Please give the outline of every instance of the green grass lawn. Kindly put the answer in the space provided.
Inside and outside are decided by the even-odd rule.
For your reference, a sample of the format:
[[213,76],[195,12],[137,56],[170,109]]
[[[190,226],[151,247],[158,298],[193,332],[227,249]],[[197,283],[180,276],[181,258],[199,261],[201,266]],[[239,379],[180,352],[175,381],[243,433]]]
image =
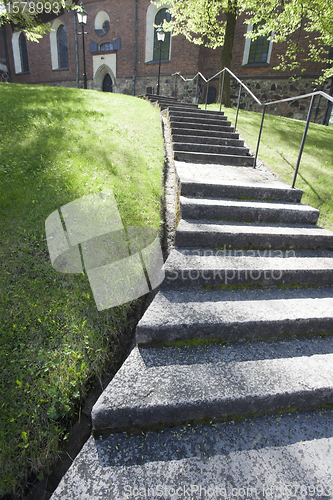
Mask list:
[[1,410],[0,431],[0,495],[10,492],[18,498],[31,474],[43,475],[52,465],[60,450],[60,444],[73,420],[79,416],[80,405],[91,382],[99,378],[107,365],[112,372],[112,367],[124,353],[128,339],[128,321],[137,306],[137,302],[100,312],[96,308],[86,276],[57,273],[51,266],[45,238],[45,220],[55,209],[84,195],[112,187],[123,222],[127,225],[143,225],[159,229],[161,222],[162,175],[164,160],[164,151],[159,112],[146,101],[122,95],[62,88],[0,84],[0,248],[1,264],[0,287],[0,401]]
[[[319,225],[333,230],[333,126],[328,127],[316,124],[310,123],[297,179],[295,187],[302,189],[304,193],[302,203],[308,204],[320,210]],[[283,181],[291,186],[305,124],[305,122],[293,119],[266,114],[259,152],[259,157],[267,167]],[[238,118],[237,128],[244,140],[255,153],[262,114],[248,111],[240,110]],[[221,108],[234,125],[235,121],[236,108]],[[206,108],[212,110],[219,109],[219,105],[213,104]]]

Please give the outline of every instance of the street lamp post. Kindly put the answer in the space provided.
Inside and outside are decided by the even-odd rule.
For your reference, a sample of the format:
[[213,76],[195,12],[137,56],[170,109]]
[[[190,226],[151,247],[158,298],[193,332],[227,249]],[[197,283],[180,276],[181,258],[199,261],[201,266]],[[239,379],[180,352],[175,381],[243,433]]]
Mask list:
[[161,57],[162,43],[164,42],[165,38],[165,33],[162,28],[162,26],[159,26],[157,29],[157,39],[159,43],[159,63],[158,76],[157,91],[157,95],[161,94],[160,93],[160,77],[161,61]]
[[87,23],[87,13],[84,8],[82,2],[81,3],[81,11],[77,11],[77,13],[78,21],[81,26],[82,32],[83,54],[83,71],[84,89],[87,89],[87,81],[86,68],[85,53],[84,28]]

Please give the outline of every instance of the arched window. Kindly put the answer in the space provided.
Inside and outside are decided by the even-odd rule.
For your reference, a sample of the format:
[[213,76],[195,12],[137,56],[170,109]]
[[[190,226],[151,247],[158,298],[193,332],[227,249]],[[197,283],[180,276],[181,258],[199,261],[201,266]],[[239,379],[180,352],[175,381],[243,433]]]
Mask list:
[[[272,50],[273,38],[273,32],[268,36],[260,36],[252,40],[250,36],[246,38],[243,58],[243,65],[265,65],[269,64]],[[255,32],[257,27],[250,24],[248,26],[248,33]]]
[[[165,39],[161,46],[161,60],[170,60],[170,41],[171,33],[166,31],[165,35]],[[168,8],[163,8],[158,11],[155,17],[154,25],[159,26],[163,25],[164,20],[170,21],[171,18],[170,13],[167,12]],[[159,60],[159,43],[157,39],[157,28],[154,28],[154,41],[153,60]]]
[[67,69],[68,67],[68,53],[67,36],[67,32],[66,27],[62,24],[58,27],[57,32],[57,41],[58,63],[58,69]]
[[21,32],[19,38],[19,47],[21,63],[21,72],[29,72],[29,67],[28,58],[27,47],[26,38],[23,32]]
[[111,42],[104,42],[106,43],[102,43],[99,48],[100,51],[105,51],[114,50],[113,45]]

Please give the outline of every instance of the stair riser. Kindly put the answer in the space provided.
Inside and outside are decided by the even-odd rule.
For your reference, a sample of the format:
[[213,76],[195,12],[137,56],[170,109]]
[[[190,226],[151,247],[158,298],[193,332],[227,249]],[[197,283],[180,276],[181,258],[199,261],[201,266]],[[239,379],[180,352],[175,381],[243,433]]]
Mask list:
[[177,108],[177,105],[171,105],[169,108],[169,114],[180,114],[188,117],[197,116],[201,118],[204,117],[220,119],[227,119],[226,114],[225,116],[223,112],[213,111],[206,111],[199,108],[193,109],[188,109],[184,108],[184,109]]
[[216,138],[200,136],[181,135],[177,135],[173,134],[172,137],[172,143],[185,143],[202,144],[216,146],[223,146],[244,147],[244,141],[236,139],[220,138]]
[[315,224],[318,219],[318,211],[305,211],[307,212],[284,209],[281,208],[273,209],[246,207],[222,206],[204,206],[186,203],[185,205],[181,204],[181,213],[183,218],[215,220],[221,219],[243,221],[270,222],[304,224]]
[[178,247],[183,247],[222,248],[226,245],[232,248],[261,249],[277,248],[282,250],[286,249],[333,250],[333,241],[332,237],[318,236],[288,235],[278,234],[268,235],[260,233],[239,234],[229,233],[213,233],[196,231],[198,232],[176,231],[175,244]]
[[218,132],[209,130],[205,130],[186,128],[177,128],[176,126],[172,128],[172,134],[179,135],[185,135],[201,137],[209,138],[224,139],[238,139],[240,134],[233,132]]
[[192,152],[197,152],[217,154],[228,155],[247,155],[250,149],[243,147],[225,146],[221,146],[205,144],[197,144],[189,143],[191,144],[183,143],[175,143],[174,147],[177,151]]
[[206,322],[190,323],[180,323],[176,325],[154,325],[151,327],[144,325],[142,326],[138,325],[136,333],[136,343],[139,345],[152,345],[158,343],[168,342],[189,341],[196,338],[206,340],[217,339],[221,341],[228,341],[252,339],[252,340],[269,338],[272,339],[301,335],[319,335],[325,333],[333,333],[333,324],[332,317],[325,318],[315,318],[292,320],[273,321],[265,320],[238,322],[236,318],[232,323],[224,323],[222,318],[218,321],[213,319],[211,323]]
[[284,190],[256,188],[251,186],[224,186],[186,182],[181,182],[181,195],[186,196],[196,196],[202,198],[206,197],[211,198],[229,198],[233,199],[248,198],[255,200],[269,200],[291,202],[301,202],[302,192],[301,190]]
[[199,421],[211,418],[224,418],[238,415],[249,416],[255,414],[273,413],[296,407],[300,409],[305,409],[333,402],[333,388],[328,387],[312,390],[304,390],[300,392],[287,394],[274,394],[270,396],[254,396],[250,394],[243,398],[227,398],[215,401],[199,400],[195,402],[172,404],[147,408],[131,408],[130,415],[127,409],[107,409],[102,413],[93,416],[93,427],[95,436],[104,431],[120,432],[140,427],[145,428],[153,426],[167,426],[184,423],[190,421]]
[[[184,109],[191,109],[196,110],[197,108],[197,106],[196,105],[181,103],[178,104],[177,109],[181,110]],[[153,103],[157,102],[161,110],[169,109],[171,105],[174,107],[174,104],[168,104],[170,103],[164,102],[162,102],[162,101],[158,103],[158,101],[150,100]]]
[[221,125],[225,125],[226,123],[230,123],[232,122],[227,122],[227,118],[226,117],[222,117],[218,119],[210,118],[201,118],[199,114],[199,116],[194,116],[194,114],[189,116],[183,116],[182,114],[178,113],[169,113],[170,122],[171,121],[173,121],[186,123],[190,123],[195,121],[196,123],[201,124],[206,127],[209,127],[215,125],[219,126]]
[[165,278],[160,288],[177,289],[187,287],[216,287],[238,285],[251,285],[256,286],[261,285],[265,286],[294,285],[333,285],[333,270],[294,270],[270,269],[265,269],[183,269],[165,270]]
[[175,150],[174,153],[174,160],[179,161],[195,163],[227,165],[238,166],[246,166],[253,167],[253,158],[249,156],[248,157],[216,154],[199,153],[179,151]]
[[196,129],[207,132],[207,131],[224,132],[233,132],[234,130],[230,122],[224,122],[223,125],[207,125],[198,123],[195,121],[188,122],[190,121],[183,122],[176,120],[171,120],[170,125],[173,131],[174,128],[195,129]]

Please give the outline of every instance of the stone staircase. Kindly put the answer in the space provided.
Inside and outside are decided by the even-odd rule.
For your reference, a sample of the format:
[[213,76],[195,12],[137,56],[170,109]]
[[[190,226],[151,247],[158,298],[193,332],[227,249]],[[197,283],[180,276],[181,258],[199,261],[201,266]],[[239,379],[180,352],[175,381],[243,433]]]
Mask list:
[[223,113],[192,109],[185,110],[169,106],[168,111],[172,137],[174,156],[174,160],[197,163],[205,163],[227,165],[253,165],[253,158],[249,154],[249,149],[245,147],[243,141],[239,141],[239,135],[235,133],[234,129]]
[[[93,407],[92,416],[96,450],[92,438],[85,448],[90,458],[86,463],[114,485],[112,499],[128,498],[116,483],[126,478],[127,484],[152,488],[150,498],[179,498],[175,495],[157,495],[156,485],[168,481],[182,488],[182,480],[191,485],[224,483],[226,493],[221,496],[203,496],[196,490],[191,490],[192,498],[234,498],[231,487],[238,489],[247,485],[257,491],[255,498],[268,498],[261,485],[275,484],[284,487],[291,481],[318,484],[333,480],[327,464],[333,461],[333,418],[331,410],[313,410],[333,403],[333,233],[316,226],[319,211],[301,204],[302,190],[289,188],[263,169],[252,169],[253,159],[225,118],[219,114],[204,112],[194,108],[178,109],[169,102],[167,111],[179,196],[179,218],[174,245],[165,263],[165,280],[137,326],[136,345],[119,371]],[[265,460],[257,444],[265,433],[264,428],[276,412],[282,412],[270,429],[270,437],[278,448],[284,445],[285,455],[273,450]],[[295,475],[294,445],[300,453],[317,453],[317,462],[308,466],[309,476],[305,472],[306,459]],[[312,430],[306,427],[307,418],[314,422],[330,442],[322,457]],[[69,495],[70,473],[53,499],[83,498]],[[72,470],[90,484],[82,455]],[[180,465],[190,469],[182,476],[176,468]],[[309,491],[307,495],[294,498],[320,498]],[[293,413],[285,413],[296,408],[301,410],[293,420]],[[304,449],[299,442],[305,439],[310,443]],[[240,419],[236,430],[231,428],[236,418]],[[199,442],[195,432],[207,437]],[[290,443],[291,432],[297,433]],[[137,449],[144,447],[145,456]],[[285,472],[281,478],[281,463]],[[275,498],[290,498],[284,494]]]

